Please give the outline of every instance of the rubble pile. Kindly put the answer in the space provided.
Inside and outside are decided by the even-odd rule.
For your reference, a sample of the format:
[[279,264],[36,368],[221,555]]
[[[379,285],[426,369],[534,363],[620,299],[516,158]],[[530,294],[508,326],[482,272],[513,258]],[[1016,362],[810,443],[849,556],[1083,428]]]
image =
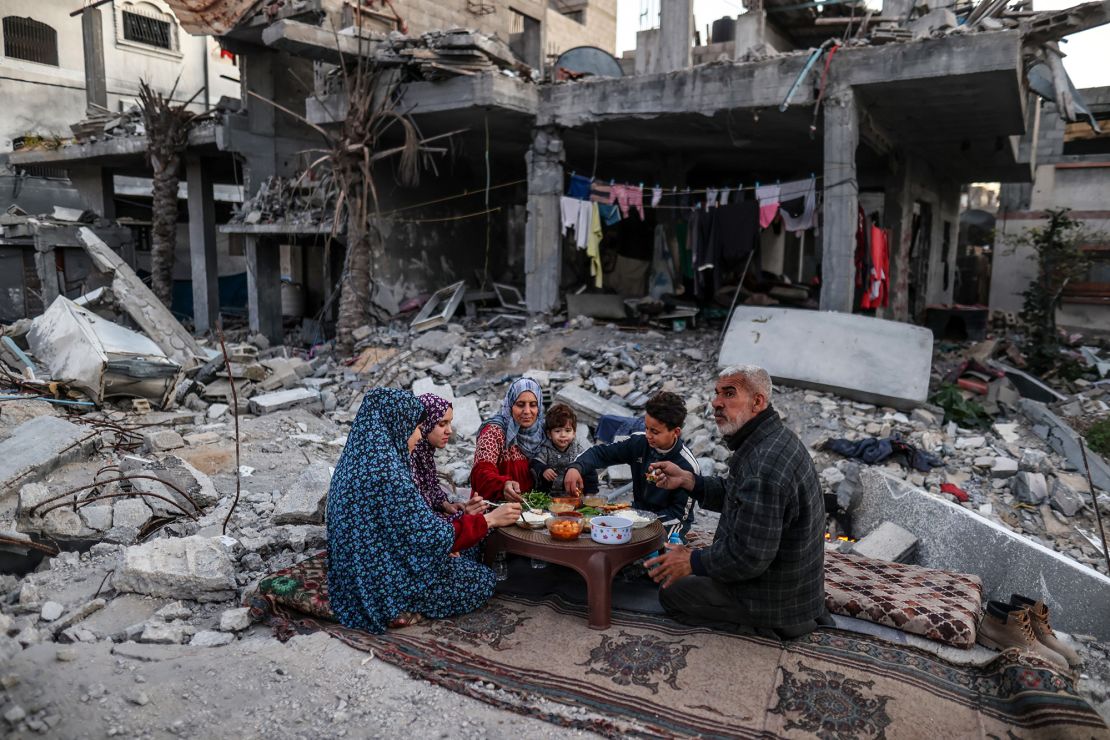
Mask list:
[[[308,352],[228,329],[228,364],[220,353],[177,385],[174,410],[135,410],[120,402],[80,414],[38,399],[5,404],[4,415],[12,420],[0,433],[0,536],[17,555],[0,582],[0,661],[41,642],[185,644],[215,649],[232,644],[250,628],[241,597],[259,579],[325,546],[324,505],[331,474],[367,388],[388,384],[453,399],[455,435],[436,463],[464,497],[479,424],[498,409],[507,381],[528,374],[542,383],[546,402],[563,401],[577,410],[583,441],[592,442],[591,429],[601,414],[639,415],[652,393],[668,389],[687,399],[688,416],[682,434],[704,471],[723,474],[729,454],[713,423],[710,401],[719,335],[711,331],[627,331],[580,317],[552,322],[536,319],[504,329],[483,329],[477,319],[463,319],[417,334],[400,324],[359,328],[353,357],[339,358],[325,345]],[[953,484],[967,496],[959,505],[1104,573],[1085,482],[1071,463],[1047,444],[1020,413],[1000,418],[987,430],[943,423],[944,410],[927,405],[908,412],[845,399],[829,393],[779,386],[773,404],[811,449],[827,497],[846,509],[858,484],[861,463],[821,449],[827,438],[861,439],[896,435],[945,462],[926,474],[890,461],[884,468],[941,497],[941,485]],[[913,535],[903,531],[895,544],[873,548],[885,557],[913,560]],[[711,538],[718,515],[698,510],[693,538]],[[600,476],[611,490],[631,480],[627,466],[614,466]],[[10,722],[11,727],[35,729],[51,709]],[[37,450],[35,458],[15,466],[15,448]],[[1110,495],[1100,492],[1100,504],[1110,516]],[[1095,681],[1091,692],[1105,692],[1105,682]],[[1102,400],[1091,393],[1080,405]]]
[[337,193],[328,175],[316,181],[307,175],[296,179],[277,176],[268,177],[250,199],[242,204],[232,216],[230,223],[257,224],[279,223],[293,225],[310,225],[326,231],[331,231],[335,210],[335,200]]

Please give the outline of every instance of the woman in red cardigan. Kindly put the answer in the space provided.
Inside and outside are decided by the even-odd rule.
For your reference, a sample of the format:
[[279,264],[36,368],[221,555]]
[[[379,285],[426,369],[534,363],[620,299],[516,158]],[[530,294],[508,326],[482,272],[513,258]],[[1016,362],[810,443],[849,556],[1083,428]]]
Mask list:
[[533,489],[533,480],[529,467],[530,459],[538,450],[544,439],[543,422],[542,390],[537,382],[530,378],[520,378],[510,386],[498,414],[483,424],[479,431],[476,452],[470,480],[474,494],[488,500],[522,501],[522,493]]

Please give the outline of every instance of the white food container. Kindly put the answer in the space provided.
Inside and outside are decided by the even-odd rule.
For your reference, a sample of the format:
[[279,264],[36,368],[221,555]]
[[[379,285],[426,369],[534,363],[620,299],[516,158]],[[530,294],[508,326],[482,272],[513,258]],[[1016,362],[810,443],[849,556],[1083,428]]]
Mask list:
[[596,542],[603,544],[623,544],[631,541],[632,536],[633,524],[631,520],[617,516],[598,516],[591,519],[591,538]]

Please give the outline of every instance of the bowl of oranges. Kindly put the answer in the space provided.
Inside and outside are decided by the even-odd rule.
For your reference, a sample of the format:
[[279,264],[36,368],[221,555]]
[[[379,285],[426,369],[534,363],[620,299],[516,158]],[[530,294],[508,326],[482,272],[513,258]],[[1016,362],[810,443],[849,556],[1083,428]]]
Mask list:
[[582,532],[585,524],[585,519],[581,515],[574,512],[568,512],[568,513],[557,515],[550,518],[545,522],[550,535],[553,539],[562,540],[576,540]]

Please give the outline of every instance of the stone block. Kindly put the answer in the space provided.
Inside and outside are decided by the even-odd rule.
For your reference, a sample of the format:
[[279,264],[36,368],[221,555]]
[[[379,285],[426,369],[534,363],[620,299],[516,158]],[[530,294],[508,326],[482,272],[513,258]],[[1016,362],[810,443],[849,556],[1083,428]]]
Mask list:
[[1048,503],[1051,507],[1062,514],[1069,517],[1074,516],[1080,511],[1089,500],[1089,495],[1082,493],[1081,490],[1087,490],[1086,480],[1081,476],[1065,474],[1061,474],[1053,479]]
[[234,635],[229,633],[209,630],[203,630],[196,633],[191,639],[189,643],[190,647],[220,647],[232,643],[235,639]]
[[251,413],[260,415],[298,406],[315,405],[317,409],[321,407],[319,393],[308,388],[293,388],[287,390],[277,391],[252,397],[249,402],[249,406]]
[[460,437],[469,438],[475,438],[482,422],[481,414],[478,407],[476,399],[472,396],[458,397],[453,402],[453,415],[452,428]]
[[183,437],[185,443],[190,446],[199,446],[220,443],[222,436],[218,432],[211,431],[189,434]]
[[116,498],[113,507],[113,529],[131,529],[138,530],[148,522],[154,514],[150,506],[140,497],[133,498]]
[[456,398],[455,392],[450,384],[436,384],[432,378],[424,376],[413,381],[411,388],[413,394],[418,396],[429,393],[434,394],[449,401],[454,402]]
[[932,333],[923,327],[847,313],[803,311],[774,307],[737,306],[729,325],[718,361],[721,368],[731,365],[754,364],[765,368],[774,380],[797,386],[833,392],[857,400],[910,409],[926,400],[932,366]]
[[83,441],[89,434],[89,429],[53,416],[39,416],[25,422],[14,429],[9,437],[0,443],[0,512],[6,498],[15,496],[21,485],[37,481],[60,465],[85,457],[92,449],[92,440]]
[[912,563],[913,557],[917,544],[917,537],[902,527],[889,521],[885,521],[858,541],[852,544],[851,551],[861,556],[890,562],[907,563]]
[[1002,479],[1012,477],[1018,473],[1018,461],[1004,457],[996,457],[990,468],[991,477],[995,479]]
[[554,401],[565,403],[573,409],[580,420],[595,427],[602,415],[634,416],[635,412],[626,406],[607,400],[596,394],[576,385],[566,385],[555,394]]
[[324,463],[314,462],[306,468],[276,502],[273,513],[273,521],[278,524],[321,524],[324,520],[324,510],[332,473],[331,467]]
[[109,503],[91,505],[82,507],[79,511],[80,516],[86,527],[92,530],[100,532],[106,532],[112,528],[113,518],[113,509],[111,503]]
[[40,618],[46,622],[53,622],[60,618],[64,611],[64,607],[60,604],[54,601],[47,601],[42,606],[40,612]]
[[863,493],[852,511],[854,526],[860,531],[868,531],[889,520],[918,536],[916,563],[924,566],[973,574],[981,577],[985,598],[1008,601],[1012,592],[1043,598],[1052,611],[1053,626],[1066,632],[1090,634],[1103,641],[1110,640],[1110,578],[956,504],[933,495],[875,468],[861,469]]
[[185,642],[185,628],[183,624],[175,622],[167,623],[156,619],[146,624],[139,638],[139,643],[177,645]]
[[209,406],[207,413],[207,418],[211,421],[217,420],[227,413],[231,407],[225,403],[214,403]]
[[219,625],[220,632],[239,632],[248,629],[251,624],[249,613],[249,608],[243,607],[226,610],[221,614]]
[[149,431],[142,434],[144,449],[155,453],[170,451],[181,448],[185,446],[185,441],[176,431],[169,429]]
[[[1080,446],[1081,438],[1067,423],[1046,408],[1045,404],[1025,398],[1020,403],[1020,409],[1032,423],[1047,427],[1046,440],[1051,448],[1066,458],[1078,470],[1084,470],[1083,450]],[[1094,486],[1104,490],[1110,490],[1110,465],[1097,453],[1087,447],[1086,454]]]
[[456,346],[465,340],[464,336],[453,332],[434,330],[425,332],[418,336],[411,345],[413,349],[428,351],[440,357],[444,357]]
[[1052,473],[1052,466],[1048,459],[1048,454],[1040,450],[1032,448],[1023,449],[1019,464],[1019,468],[1024,471],[1048,473]]
[[1018,501],[1033,505],[1038,505],[1048,497],[1047,481],[1042,473],[1034,473],[1023,471],[1015,476],[1011,486],[1011,492]]
[[976,434],[975,436],[963,437],[957,439],[955,443],[955,447],[960,450],[967,449],[978,449],[983,447],[986,442],[985,437]]
[[124,551],[122,563],[111,579],[117,591],[200,601],[222,601],[235,596],[235,568],[225,538],[194,536],[181,538],[155,540],[128,548]]

